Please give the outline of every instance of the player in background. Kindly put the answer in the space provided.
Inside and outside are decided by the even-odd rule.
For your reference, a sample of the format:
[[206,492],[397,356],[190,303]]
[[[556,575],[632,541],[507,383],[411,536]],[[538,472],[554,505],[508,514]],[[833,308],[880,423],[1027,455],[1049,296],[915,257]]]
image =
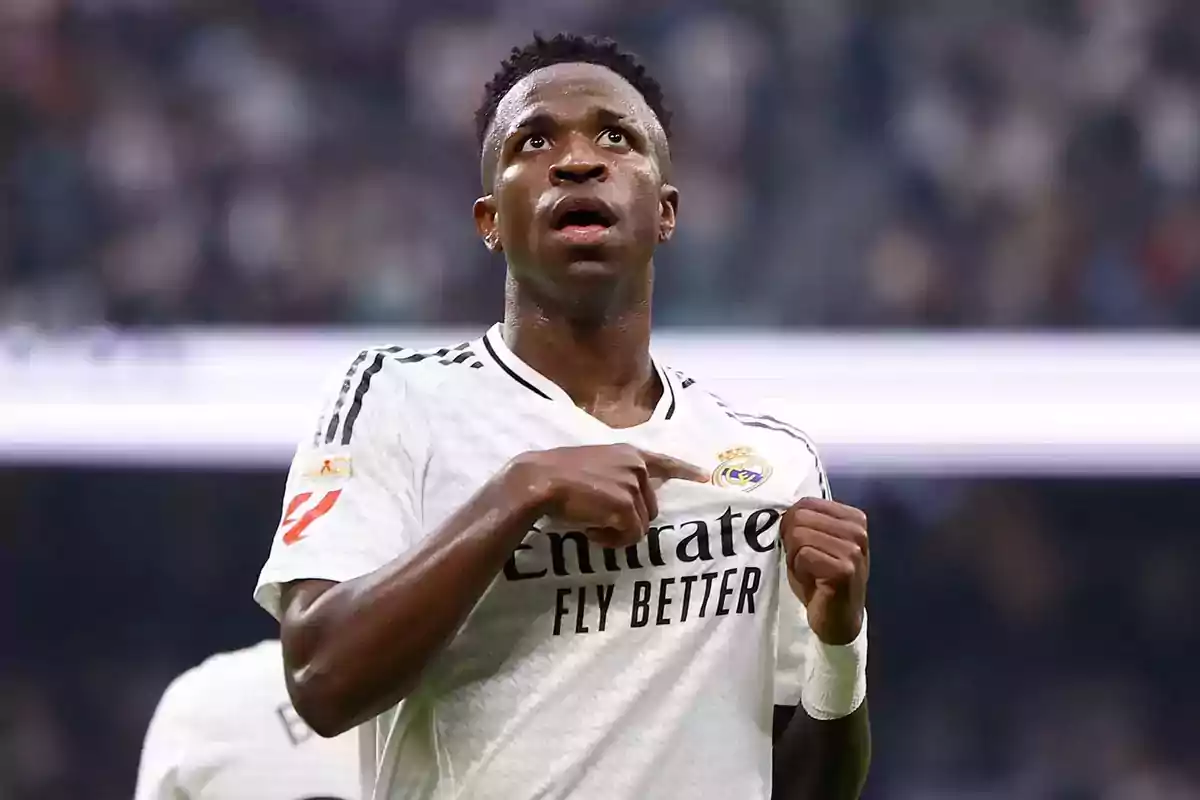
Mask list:
[[868,536],[863,512],[833,501],[818,453],[803,432],[775,418],[732,406],[650,355],[653,252],[674,232],[679,195],[670,182],[669,120],[658,84],[612,43],[562,35],[515,50],[488,86],[478,115],[484,195],[473,208],[481,239],[508,264],[504,319],[476,340],[420,353],[397,346],[364,350],[336,380],[323,413],[293,459],[282,520],[256,588],[255,599],[280,620],[290,696],[316,732],[334,736],[361,725],[373,761],[365,778],[375,800],[761,800],[766,797],[841,800],[859,795],[870,757],[866,683]]
[[150,722],[141,756],[134,800],[356,800],[360,797],[358,747],[354,734],[328,739],[316,736],[295,711],[288,696],[281,667],[281,648],[278,640],[269,640],[241,650],[215,655],[178,676],[165,691]]

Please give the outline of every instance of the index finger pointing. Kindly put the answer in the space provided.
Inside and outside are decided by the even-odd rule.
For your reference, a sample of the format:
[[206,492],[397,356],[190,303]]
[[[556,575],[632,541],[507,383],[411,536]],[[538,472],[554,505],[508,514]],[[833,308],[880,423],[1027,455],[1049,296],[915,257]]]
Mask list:
[[647,451],[638,450],[645,463],[650,477],[657,479],[666,480],[674,478],[703,483],[709,481],[709,473],[699,467],[668,455]]

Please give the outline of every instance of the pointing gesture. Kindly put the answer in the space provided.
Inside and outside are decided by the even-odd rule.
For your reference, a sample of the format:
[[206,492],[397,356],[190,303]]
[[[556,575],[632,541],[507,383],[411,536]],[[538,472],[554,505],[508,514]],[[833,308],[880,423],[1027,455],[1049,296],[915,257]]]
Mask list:
[[525,453],[515,459],[511,468],[519,472],[521,482],[537,489],[537,493],[546,498],[545,508],[548,515],[585,527],[589,538],[605,547],[627,546],[640,541],[659,512],[655,490],[662,481],[673,479],[703,482],[708,480],[707,472],[670,456],[640,450],[632,446],[623,444],[563,448]]

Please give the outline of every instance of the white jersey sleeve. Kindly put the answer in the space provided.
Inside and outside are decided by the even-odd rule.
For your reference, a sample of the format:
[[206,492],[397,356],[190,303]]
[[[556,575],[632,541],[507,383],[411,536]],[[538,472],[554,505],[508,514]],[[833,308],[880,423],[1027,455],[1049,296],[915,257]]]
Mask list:
[[[813,633],[809,626],[805,607],[790,586],[787,567],[785,562],[779,571],[780,578],[775,687],[775,705],[786,706],[797,706],[800,702],[806,652]],[[810,497],[832,499],[827,476],[815,446],[810,441],[804,440],[812,459],[812,468],[798,488],[794,500]],[[782,546],[779,551],[781,559],[785,558]]]
[[255,600],[276,618],[280,615],[280,586],[289,582],[308,578],[342,582],[375,570],[405,552],[420,534],[419,472],[426,433],[407,400],[404,379],[389,349],[363,350],[344,373],[338,376],[315,426],[298,447],[287,479],[281,520],[255,591]]

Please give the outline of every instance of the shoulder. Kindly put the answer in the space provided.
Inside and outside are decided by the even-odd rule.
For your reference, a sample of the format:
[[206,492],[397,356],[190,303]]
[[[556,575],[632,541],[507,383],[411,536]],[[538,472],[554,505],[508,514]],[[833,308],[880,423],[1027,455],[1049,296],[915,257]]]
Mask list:
[[259,683],[264,677],[277,675],[282,679],[282,646],[278,639],[268,639],[254,645],[236,650],[214,654],[189,671],[192,679],[196,684],[221,685],[228,685],[232,682]]
[[816,442],[790,415],[773,410],[769,413],[761,409],[757,403],[740,399],[732,402],[721,396],[680,370],[669,368],[680,390],[704,412],[757,432],[758,437],[793,446],[799,446],[810,452],[814,458],[818,458]]
[[394,394],[437,385],[443,382],[483,368],[485,363],[476,354],[478,340],[432,348],[414,349],[399,345],[379,345],[365,347],[346,357],[334,370],[328,381],[326,396],[332,395],[334,399],[351,397],[381,388],[386,392]]
[[248,696],[259,696],[265,688],[277,683],[284,689],[281,644],[276,640],[269,640],[247,648],[213,655],[177,676],[165,690],[155,714],[156,718],[203,730],[225,719],[225,713],[232,708],[240,708]]
[[416,349],[394,344],[365,347],[347,356],[328,376],[321,392],[321,411],[317,427],[313,434],[313,445],[348,445],[353,437],[355,429],[364,419],[385,418],[397,424],[418,409],[420,399],[435,396],[451,384],[478,376],[485,364],[476,354],[478,340],[439,347]]
[[277,676],[282,682],[282,647],[278,640],[270,639],[242,649],[214,654],[195,666],[185,671],[173,680],[167,691],[182,706],[193,704],[209,705],[213,699],[209,696],[214,689],[221,687],[228,692],[241,686],[251,689]]
[[795,463],[802,473],[814,476],[823,495],[828,496],[828,483],[817,443],[791,415],[775,409],[765,410],[753,400],[728,400],[681,370],[668,368],[681,394],[711,427],[721,426],[749,447],[767,453],[786,454],[789,462]]

